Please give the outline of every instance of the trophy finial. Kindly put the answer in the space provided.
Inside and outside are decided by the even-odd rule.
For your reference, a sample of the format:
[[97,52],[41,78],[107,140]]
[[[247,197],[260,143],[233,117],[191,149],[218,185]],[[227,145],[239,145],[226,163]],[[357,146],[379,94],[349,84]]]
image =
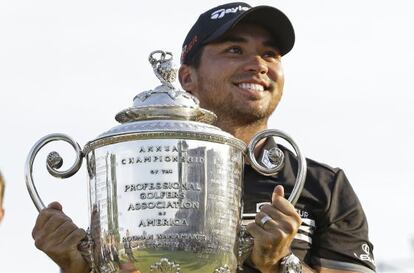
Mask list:
[[172,89],[174,89],[172,83],[176,80],[177,70],[173,65],[173,57],[172,53],[160,50],[157,50],[150,53],[149,57],[149,61],[153,68],[155,74],[162,84],[166,85]]
[[161,50],[157,50],[150,53],[148,59],[156,76],[162,84],[151,90],[141,92],[134,97],[133,106],[122,111],[116,115],[115,119],[121,123],[131,122],[131,121],[160,119],[169,120],[186,120],[197,121],[209,124],[212,124],[217,118],[215,114],[207,110],[200,107],[198,99],[194,96],[187,92],[175,87],[172,83],[176,80],[177,74],[177,69],[173,62],[173,56],[171,52]]

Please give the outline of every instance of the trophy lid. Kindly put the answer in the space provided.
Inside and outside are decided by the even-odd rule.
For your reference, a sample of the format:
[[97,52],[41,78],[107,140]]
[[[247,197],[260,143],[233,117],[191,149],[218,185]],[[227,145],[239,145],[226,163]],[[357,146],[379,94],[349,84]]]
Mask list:
[[189,93],[175,88],[172,83],[176,78],[177,69],[172,66],[172,53],[158,50],[150,54],[149,59],[155,74],[162,84],[153,90],[145,91],[138,94],[133,101],[133,106],[118,113],[115,118],[120,124],[101,134],[95,139],[89,142],[84,149],[85,153],[95,148],[125,141],[138,139],[175,137],[197,139],[223,143],[227,143],[241,150],[245,149],[245,143],[235,138],[230,134],[213,125],[217,117],[214,113],[200,107],[198,99]]
[[118,113],[115,118],[119,123],[126,123],[136,121],[159,119],[164,119],[196,121],[211,124],[217,119],[216,115],[212,112],[200,107],[198,99],[187,92],[176,89],[172,84],[176,77],[177,69],[173,67],[172,60],[172,53],[158,50],[151,53],[149,57],[149,61],[153,68],[155,74],[162,84],[153,90],[145,91],[138,94],[133,101],[133,106]]

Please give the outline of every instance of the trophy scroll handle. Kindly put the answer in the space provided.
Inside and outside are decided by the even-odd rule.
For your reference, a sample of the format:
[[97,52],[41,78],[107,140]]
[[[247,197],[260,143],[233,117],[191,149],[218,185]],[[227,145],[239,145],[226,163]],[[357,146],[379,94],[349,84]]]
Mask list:
[[[78,143],[68,136],[64,134],[54,133],[45,136],[37,141],[30,151],[25,164],[25,175],[26,185],[31,198],[35,206],[39,212],[46,207],[39,194],[37,191],[33,178],[33,165],[38,152],[47,144],[54,141],[63,141],[69,143],[75,151],[76,155],[75,161],[69,169],[62,171],[57,170],[63,165],[63,160],[59,154],[54,151],[50,153],[47,158],[46,165],[48,172],[53,176],[59,178],[67,178],[72,176],[80,169],[84,155]],[[81,241],[78,246],[78,248],[86,261],[93,267],[93,261],[91,253],[91,248],[92,240],[89,231],[87,231],[87,235]]]
[[33,180],[33,167],[34,161],[39,151],[47,144],[53,141],[64,141],[70,144],[74,149],[76,153],[76,157],[75,161],[71,167],[68,170],[62,171],[57,170],[63,165],[63,160],[57,152],[52,152],[48,154],[46,167],[48,171],[52,176],[60,178],[67,178],[73,175],[78,171],[82,164],[83,154],[81,149],[78,143],[68,136],[64,134],[54,133],[56,134],[50,134],[45,136],[36,142],[29,153],[25,165],[25,175],[26,185],[33,202],[37,209],[39,211],[45,208],[45,206],[37,191],[35,184]]
[[279,130],[273,129],[267,129],[255,135],[249,144],[247,148],[248,157],[251,164],[254,169],[258,172],[262,174],[267,176],[271,176],[276,174],[283,168],[284,154],[280,149],[276,147],[270,150],[268,153],[269,162],[272,167],[264,167],[258,163],[256,159],[254,154],[254,150],[257,144],[261,139],[266,138],[272,136],[279,137],[287,141],[294,149],[297,157],[298,163],[298,169],[296,177],[296,181],[292,191],[287,200],[294,205],[295,205],[301,194],[305,182],[307,165],[306,160],[304,156],[301,152],[298,146],[289,135]]
[[[284,163],[284,154],[280,149],[276,147],[267,152],[268,153],[266,158],[268,158],[267,167],[262,166],[258,163],[254,154],[254,150],[259,141],[268,137],[279,137],[285,140],[294,148],[298,162],[298,169],[295,184],[288,200],[293,205],[295,205],[300,196],[304,186],[307,166],[305,157],[301,152],[298,146],[289,135],[279,130],[273,129],[268,129],[263,131],[262,131],[255,135],[247,147],[247,155],[253,169],[262,174],[268,176],[276,175],[283,167]],[[240,229],[239,239],[238,268],[243,271],[243,262],[249,257],[253,247],[253,237],[247,232],[246,227],[242,225]]]

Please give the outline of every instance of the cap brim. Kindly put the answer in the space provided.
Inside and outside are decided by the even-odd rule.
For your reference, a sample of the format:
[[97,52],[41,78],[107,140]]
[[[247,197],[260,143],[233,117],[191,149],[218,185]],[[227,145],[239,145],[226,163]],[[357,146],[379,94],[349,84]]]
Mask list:
[[294,47],[295,37],[293,26],[287,16],[279,10],[270,6],[258,6],[248,10],[224,24],[213,33],[204,43],[206,44],[218,39],[232,29],[241,22],[245,22],[257,24],[264,27],[273,37],[280,51],[281,55],[285,55]]

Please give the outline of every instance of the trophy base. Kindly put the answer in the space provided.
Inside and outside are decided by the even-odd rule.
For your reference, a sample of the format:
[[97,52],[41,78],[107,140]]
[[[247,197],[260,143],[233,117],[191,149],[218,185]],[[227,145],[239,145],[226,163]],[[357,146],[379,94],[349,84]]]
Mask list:
[[233,271],[226,265],[230,264],[234,264],[234,256],[227,253],[216,253],[199,252],[195,249],[186,251],[180,250],[173,251],[169,250],[164,251],[159,249],[149,250],[150,249],[141,250],[133,249],[135,250],[119,253],[119,257],[110,256],[102,265],[99,271],[102,273],[119,273],[122,269],[132,273],[170,273],[187,272],[210,273],[226,273],[235,272],[235,268]]

